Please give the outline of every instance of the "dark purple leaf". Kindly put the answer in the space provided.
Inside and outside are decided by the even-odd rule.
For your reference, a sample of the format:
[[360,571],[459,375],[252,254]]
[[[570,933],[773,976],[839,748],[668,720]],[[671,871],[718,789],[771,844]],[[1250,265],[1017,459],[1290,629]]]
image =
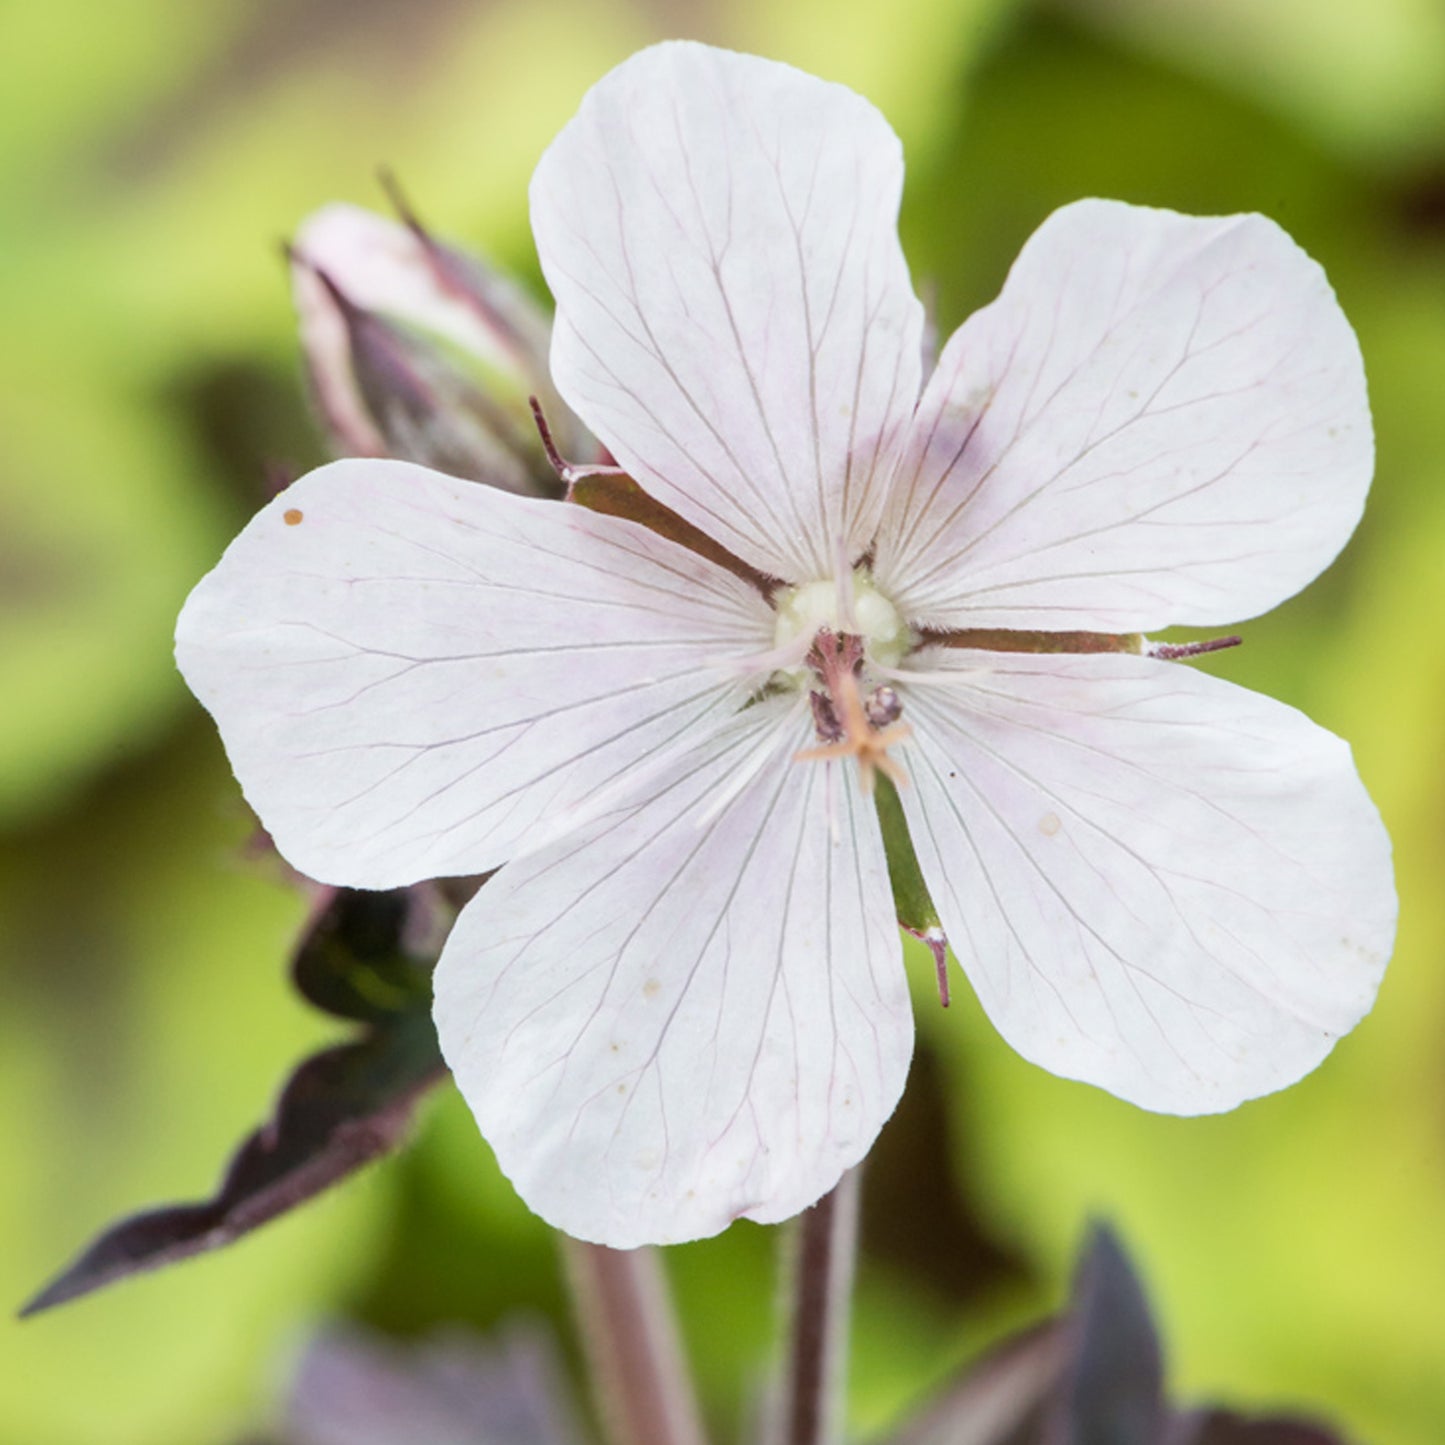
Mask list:
[[1247,1417],[1223,1410],[1200,1410],[1179,1418],[1167,1445],[1346,1445],[1344,1437],[1321,1425],[1293,1417]]
[[513,1326],[491,1341],[456,1330],[406,1345],[353,1329],[330,1329],[317,1336],[302,1353],[285,1411],[283,1437],[287,1445],[545,1445],[577,1445],[582,1439],[557,1353],[547,1334]]
[[454,915],[434,884],[420,884],[383,892],[324,888],[293,955],[290,974],[299,992],[316,1007],[339,1018],[378,1024],[393,1016],[427,1007],[430,974],[443,936]]
[[108,1229],[20,1312],[29,1315],[73,1299],[121,1279],[227,1245],[262,1224],[308,1200],[401,1142],[420,1096],[445,1074],[429,1014],[419,1009],[395,1017],[357,1041],[330,1048],[302,1062],[285,1085],[272,1119],[251,1135],[235,1155],[216,1194],[205,1202],[165,1207],[135,1215]]
[[1076,1276],[1069,1310],[1012,1338],[962,1374],[902,1431],[890,1438],[890,1445],[1347,1445],[1343,1437],[1325,1427],[1294,1416],[1248,1417],[1214,1407],[1179,1413],[1164,1399],[1162,1351],[1140,1282],[1113,1231],[1101,1226],[1094,1228]]
[[1095,1226],[1075,1281],[1068,1326],[1071,1337],[1071,1361],[1047,1439],[1060,1445],[1161,1445],[1167,1420],[1163,1391],[1163,1365],[1160,1346],[1141,1285],[1114,1233],[1106,1225]]

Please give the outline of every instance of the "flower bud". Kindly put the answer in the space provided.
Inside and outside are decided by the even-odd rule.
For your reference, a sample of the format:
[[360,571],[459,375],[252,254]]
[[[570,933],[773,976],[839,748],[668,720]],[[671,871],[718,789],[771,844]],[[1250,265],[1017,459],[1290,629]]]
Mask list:
[[555,395],[546,367],[551,325],[543,311],[515,286],[479,260],[443,246],[409,217],[403,224],[350,205],[333,204],[313,214],[303,224],[289,253],[302,345],[315,403],[337,456],[390,456],[420,463],[519,493],[556,494],[559,486],[533,425],[528,398],[539,396],[565,455],[591,457],[596,445]]

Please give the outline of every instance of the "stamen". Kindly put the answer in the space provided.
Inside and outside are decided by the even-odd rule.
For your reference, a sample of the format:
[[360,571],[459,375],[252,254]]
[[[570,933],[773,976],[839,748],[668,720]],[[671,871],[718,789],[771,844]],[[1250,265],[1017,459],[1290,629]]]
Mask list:
[[766,652],[752,654],[739,658],[721,655],[707,660],[708,665],[732,671],[739,676],[764,675],[777,671],[787,671],[802,666],[811,648],[811,640],[800,635]]
[[845,540],[840,536],[835,539],[834,559],[835,606],[838,620],[849,634],[858,632],[858,624],[854,609],[854,589],[852,583],[852,572],[849,566]]
[[893,687],[885,684],[877,688],[871,693],[864,706],[865,713],[870,724],[876,729],[884,728],[897,722],[901,716],[902,710],[901,700]]
[[844,730],[831,699],[825,694],[815,690],[810,692],[809,697],[816,733],[823,742],[831,744],[841,741],[844,736]]
[[868,698],[878,716],[891,719],[878,726],[871,719],[857,680],[864,658],[862,640],[851,634],[837,635],[826,629],[819,630],[808,658],[824,685],[824,692],[811,694],[816,730],[823,744],[794,754],[797,761],[857,758],[863,792],[871,794],[879,771],[901,788],[909,783],[902,766],[888,756],[888,749],[911,736],[911,726],[897,720],[902,706],[892,688],[879,688]]
[[1145,655],[1162,660],[1179,660],[1230,648],[1241,645],[1243,640],[1238,634],[1223,637],[1188,643],[1176,644],[1145,643]]

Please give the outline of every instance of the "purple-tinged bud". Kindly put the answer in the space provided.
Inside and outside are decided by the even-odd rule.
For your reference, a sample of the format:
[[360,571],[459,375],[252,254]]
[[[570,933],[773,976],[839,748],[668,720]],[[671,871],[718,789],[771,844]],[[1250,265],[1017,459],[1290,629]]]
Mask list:
[[532,422],[529,397],[540,396],[562,446],[574,456],[589,457],[597,448],[552,389],[546,363],[551,327],[542,310],[511,283],[474,258],[441,245],[410,218],[403,224],[352,206],[335,203],[314,214],[303,224],[289,252],[303,349],[315,402],[337,455],[385,455],[415,461],[520,493],[557,494],[558,484]]

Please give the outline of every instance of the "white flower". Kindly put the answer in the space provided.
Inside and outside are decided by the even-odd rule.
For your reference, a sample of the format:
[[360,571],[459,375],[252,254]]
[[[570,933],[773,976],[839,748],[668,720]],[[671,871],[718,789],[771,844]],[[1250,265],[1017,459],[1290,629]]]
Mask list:
[[552,357],[556,387],[635,480],[741,560],[730,570],[639,525],[568,503],[519,498],[394,461],[341,461],[305,477],[255,518],[189,600],[178,629],[179,665],[219,726],[246,794],[292,864],[325,882],[377,888],[501,867],[460,918],[436,972],[436,1017],[447,1058],[498,1159],[532,1209],[574,1235],[618,1246],[707,1236],[739,1216],[776,1221],[813,1202],[866,1152],[902,1091],[914,1033],[879,823],[849,749],[907,774],[900,793],[919,862],[956,953],[998,1030],[1027,1058],[1157,1111],[1217,1111],[1299,1079],[1370,1007],[1392,939],[1395,909],[1387,838],[1342,742],[1287,707],[1144,652],[1040,652],[1127,637],[1177,623],[1218,624],[1258,614],[1298,590],[1331,561],[1359,518],[1373,457],[1359,349],[1320,269],[1265,218],[1199,219],[1094,200],[1063,208],[1027,243],[1000,297],[956,333],[920,396],[922,319],[895,233],[903,160],[879,113],[851,92],[764,60],[677,42],[642,51],[599,82],[542,160],[531,188],[536,243],[558,305]]

